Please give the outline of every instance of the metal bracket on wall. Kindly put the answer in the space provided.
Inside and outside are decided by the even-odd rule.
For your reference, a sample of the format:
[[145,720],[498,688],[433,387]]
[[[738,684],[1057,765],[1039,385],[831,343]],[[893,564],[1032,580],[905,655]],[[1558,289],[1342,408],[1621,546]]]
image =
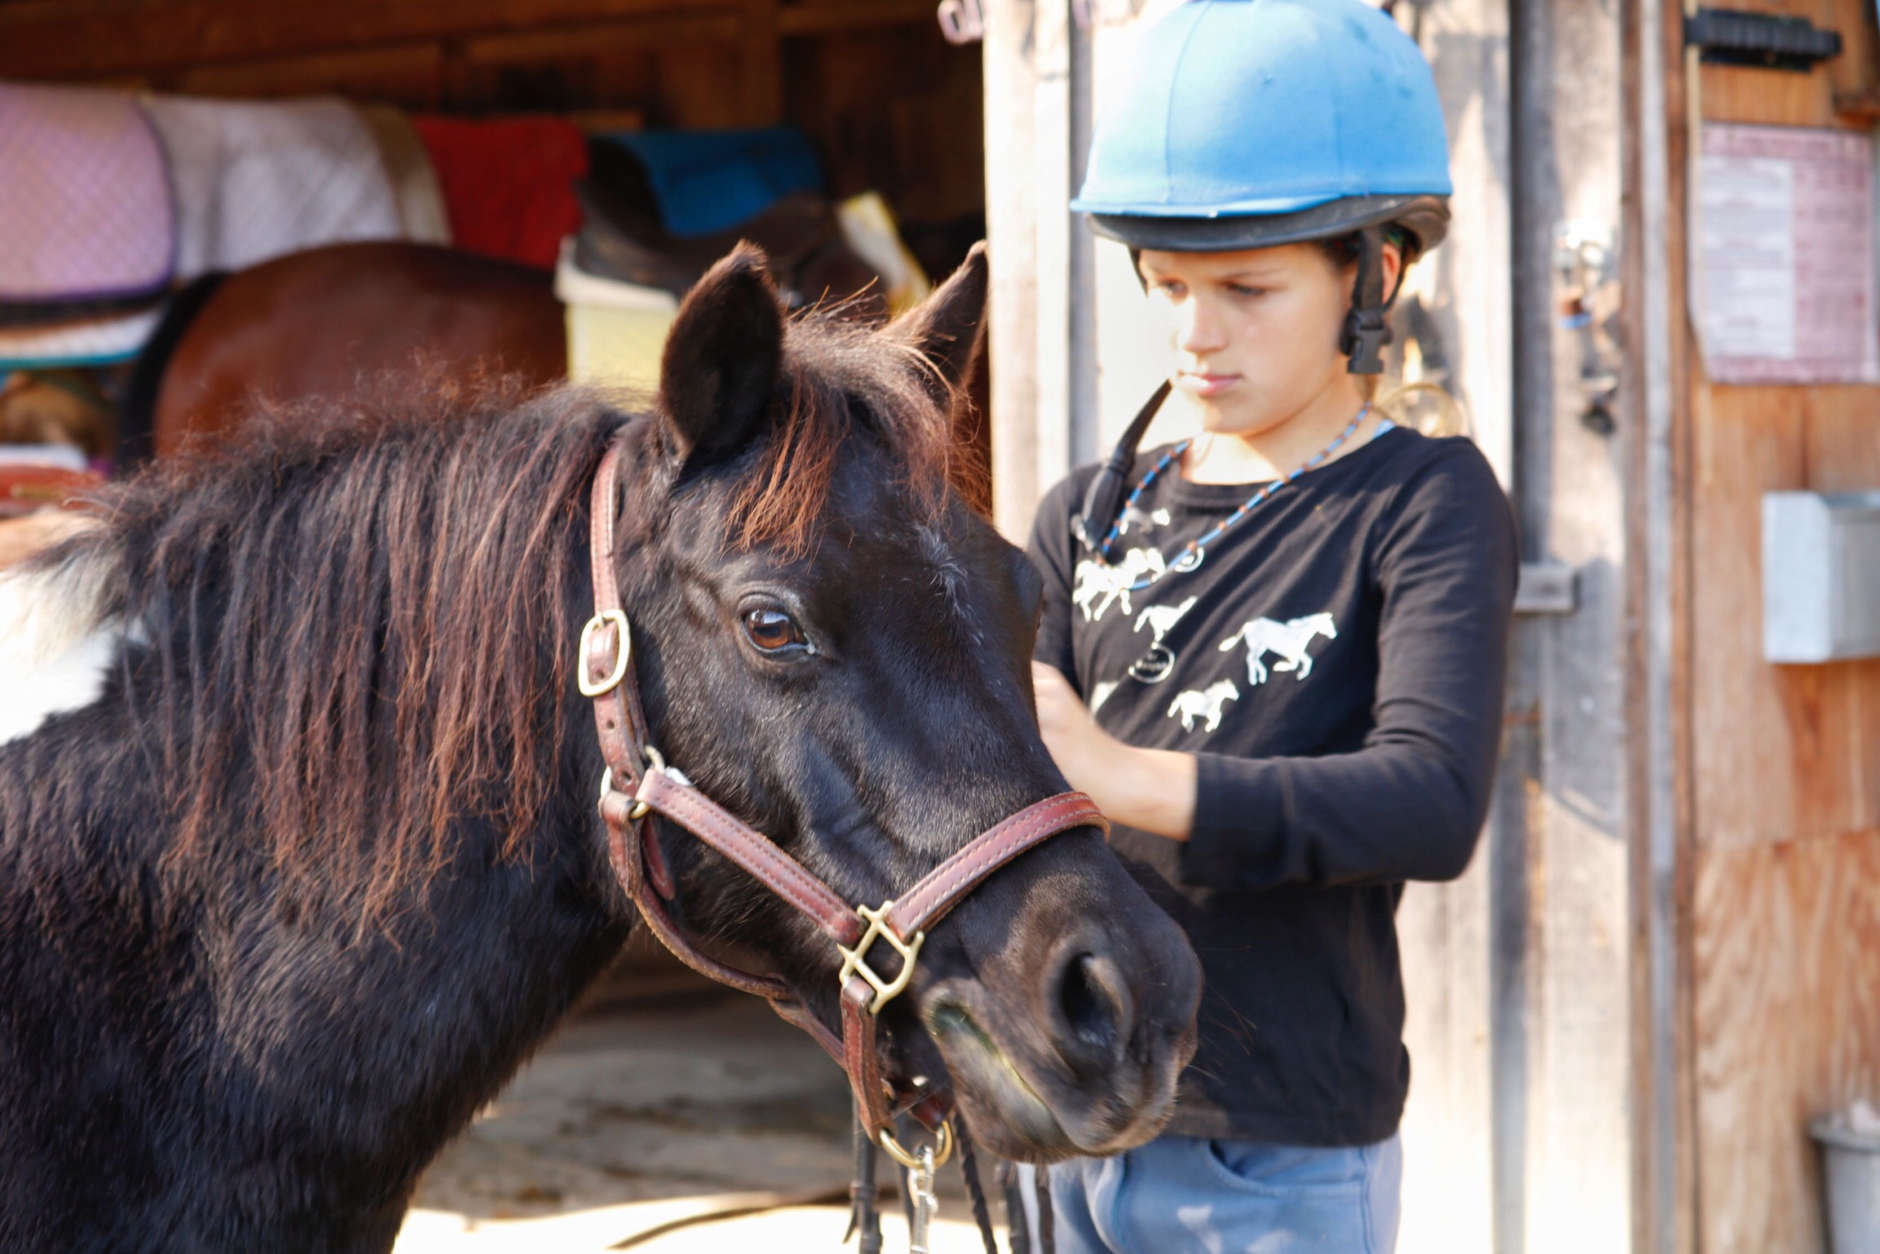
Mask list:
[[1615,409],[1619,385],[1619,348],[1612,327],[1616,323],[1620,294],[1611,229],[1587,222],[1567,221],[1556,224],[1554,235],[1554,263],[1559,282],[1559,326],[1577,337],[1579,352],[1578,378],[1584,402],[1580,416],[1583,426],[1598,435],[1611,436],[1616,429]]
[[1513,611],[1517,615],[1572,614],[1577,608],[1577,571],[1571,566],[1560,561],[1521,562]]
[[1816,64],[1840,54],[1843,40],[1837,31],[1815,27],[1807,18],[1719,8],[1702,8],[1685,20],[1685,43],[1701,48],[1701,61],[1805,72]]

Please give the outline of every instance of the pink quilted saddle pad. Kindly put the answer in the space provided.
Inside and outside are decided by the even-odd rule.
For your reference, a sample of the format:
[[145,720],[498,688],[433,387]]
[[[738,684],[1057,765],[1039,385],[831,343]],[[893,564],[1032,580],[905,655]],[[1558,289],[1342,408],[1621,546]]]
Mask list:
[[136,297],[161,290],[171,278],[176,247],[175,217],[161,143],[131,94],[113,91],[0,82],[0,303],[45,304]]

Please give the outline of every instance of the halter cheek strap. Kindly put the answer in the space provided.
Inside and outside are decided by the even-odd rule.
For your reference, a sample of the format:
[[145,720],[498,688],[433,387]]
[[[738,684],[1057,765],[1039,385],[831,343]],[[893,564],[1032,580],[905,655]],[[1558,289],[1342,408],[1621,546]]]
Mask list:
[[[892,1138],[893,1115],[906,1109],[940,1134],[935,1160],[946,1157],[951,1098],[944,1090],[882,1075],[877,1031],[879,1011],[909,986],[927,930],[1000,866],[1053,836],[1077,827],[1109,828],[1093,802],[1082,793],[1067,792],[1036,801],[977,836],[895,899],[876,907],[852,906],[773,842],[707,797],[651,746],[633,665],[630,624],[620,601],[613,564],[622,444],[617,439],[604,454],[592,488],[590,547],[596,612],[583,629],[578,654],[579,691],[592,701],[604,769],[598,805],[607,831],[610,860],[620,885],[654,935],[679,960],[715,981],[766,998],[782,1017],[807,1031],[848,1073],[859,1115],[870,1136],[910,1169],[918,1161]],[[675,892],[652,822],[653,814],[688,831],[737,865],[815,925],[838,950],[841,1036],[818,1020],[778,976],[744,971],[705,954],[689,941],[666,909]],[[876,952],[884,944],[899,960],[884,975]]]

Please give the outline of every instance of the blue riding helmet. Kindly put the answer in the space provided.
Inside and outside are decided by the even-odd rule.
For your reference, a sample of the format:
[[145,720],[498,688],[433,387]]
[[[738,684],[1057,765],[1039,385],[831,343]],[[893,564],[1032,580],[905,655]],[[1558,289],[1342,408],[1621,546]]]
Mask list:
[[1388,333],[1376,257],[1387,225],[1409,261],[1439,243],[1447,228],[1450,184],[1444,120],[1430,68],[1415,44],[1389,16],[1361,0],[1189,0],[1152,25],[1138,45],[1134,77],[1096,129],[1083,186],[1070,208],[1092,216],[1093,230],[1139,249],[1222,252],[1358,234],[1359,283],[1344,340],[1354,373],[1376,373]]

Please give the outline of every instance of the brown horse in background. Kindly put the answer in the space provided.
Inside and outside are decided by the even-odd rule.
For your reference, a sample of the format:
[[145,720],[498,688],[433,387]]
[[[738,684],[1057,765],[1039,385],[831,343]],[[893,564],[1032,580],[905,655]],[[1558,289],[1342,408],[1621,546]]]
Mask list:
[[[463,383],[502,375],[542,385],[567,377],[565,314],[547,271],[427,244],[385,241],[334,245],[288,255],[233,274],[205,276],[178,293],[136,365],[125,405],[117,461],[120,470],[175,453],[192,441],[216,445],[261,405],[321,400],[343,405],[349,397],[383,391],[384,379],[407,375]],[[871,270],[845,249],[825,245],[794,248],[793,303],[833,306],[845,317],[873,324],[884,314]],[[953,416],[961,494],[984,513],[990,506],[984,409],[988,382],[982,365],[974,373]],[[803,223],[781,213],[752,224],[758,236],[789,241],[815,236]],[[676,286],[684,264],[699,266],[703,240],[666,255],[666,270],[646,281]],[[609,236],[616,258],[644,269],[650,253],[618,231]]]
[[460,377],[512,374],[534,384],[556,381],[567,373],[563,308],[554,295],[550,272],[430,245],[391,241],[343,244],[294,253],[230,275],[207,276],[178,295],[136,368],[125,415],[121,465],[173,454],[191,439],[223,437],[260,403],[321,398],[342,402],[364,384],[422,365]]

